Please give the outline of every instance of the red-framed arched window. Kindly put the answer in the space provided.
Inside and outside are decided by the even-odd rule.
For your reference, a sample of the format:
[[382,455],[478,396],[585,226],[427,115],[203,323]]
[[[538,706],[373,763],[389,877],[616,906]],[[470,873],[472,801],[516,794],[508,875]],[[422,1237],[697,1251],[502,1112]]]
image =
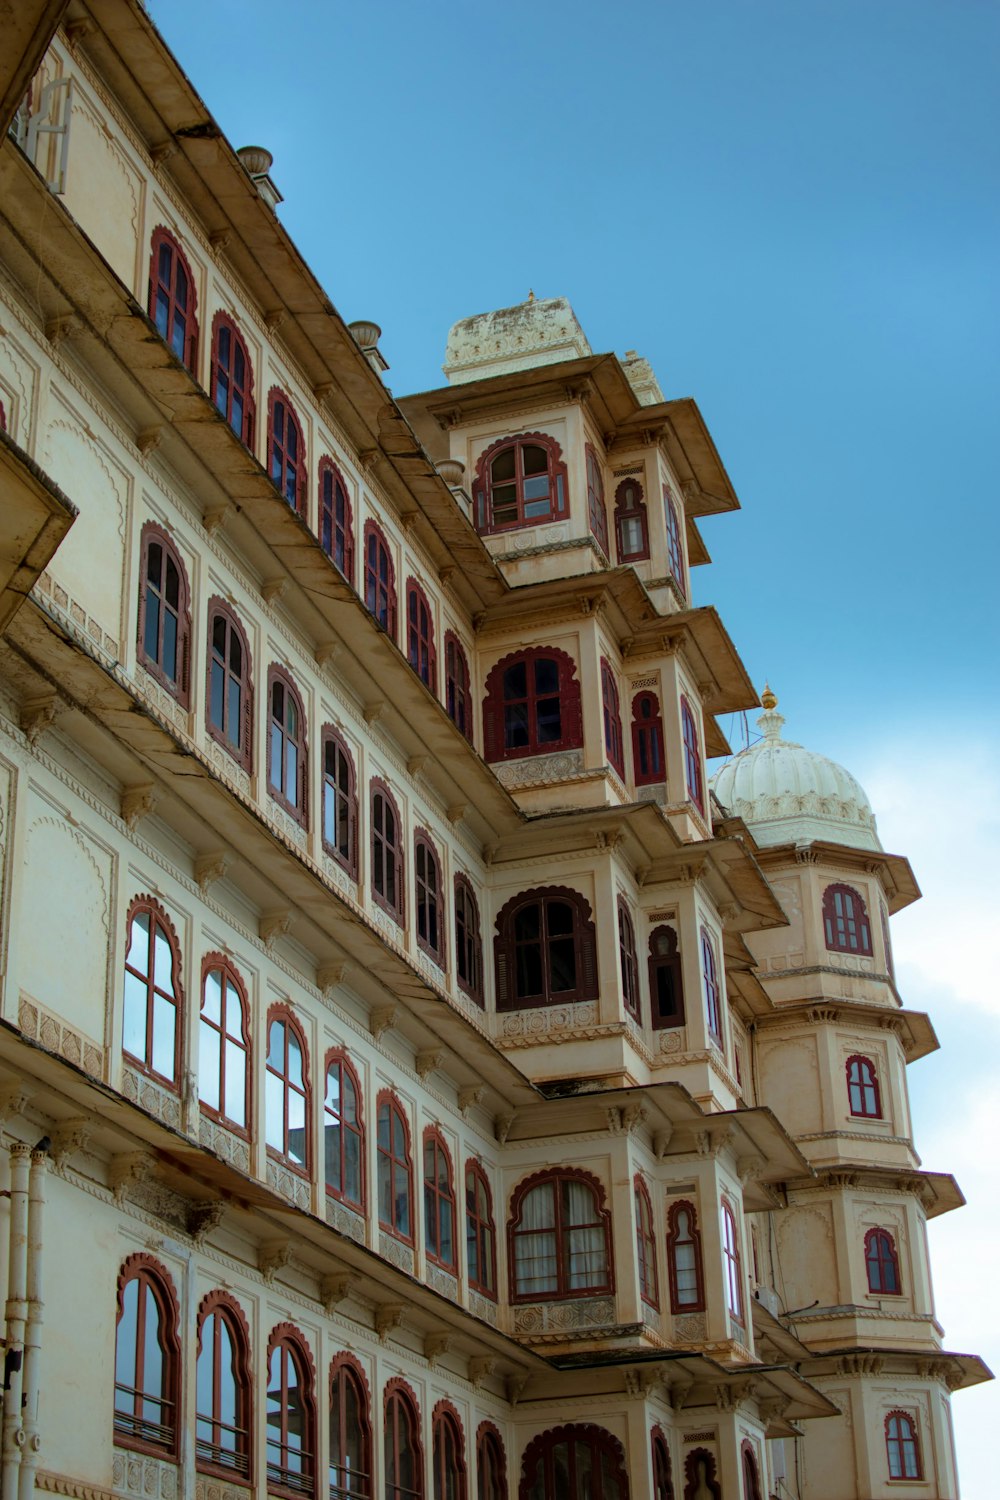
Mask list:
[[180,1350],[177,1295],[171,1278],[164,1265],[145,1253],[135,1253],[125,1260],[118,1275],[115,1363],[114,1444],[173,1458],[178,1452]]
[[307,1046],[301,1026],[289,1007],[278,1004],[268,1012],[268,1043],[265,1086],[265,1136],[268,1149],[302,1174],[308,1174],[311,1160],[310,1120],[310,1095]]
[[721,992],[714,940],[706,927],[702,926],[700,930],[701,961],[707,1023],[710,1036],[720,1047],[722,1042]]
[[415,873],[414,887],[416,914],[416,932],[418,946],[438,964],[444,966],[445,944],[442,871],[439,856],[426,830],[418,829],[414,841]]
[[696,1209],[690,1201],[678,1200],[669,1207],[667,1218],[667,1255],[671,1310],[674,1315],[703,1310],[705,1306],[703,1267],[700,1232],[697,1227]]
[[338,1049],[328,1053],[326,1060],[324,1107],[324,1155],[326,1192],[363,1212],[365,1205],[365,1140],[361,1088],[355,1070],[344,1052]]
[[653,1479],[653,1500],[676,1500],[672,1479],[672,1467],[668,1443],[662,1428],[657,1424],[651,1431],[651,1448]]
[[467,1274],[470,1288],[493,1300],[497,1297],[496,1234],[490,1186],[484,1171],[478,1162],[471,1160],[466,1163],[465,1184]]
[[894,1409],[886,1416],[884,1425],[889,1479],[923,1479],[922,1463],[916,1419],[913,1414]]
[[329,1500],[372,1500],[372,1438],[369,1387],[362,1367],[354,1355],[344,1352],[336,1355],[331,1362],[330,1375],[329,1432],[330,1441],[329,1464]]
[[500,1433],[492,1423],[485,1421],[479,1425],[476,1440],[477,1500],[509,1500],[507,1484],[506,1459],[504,1447]]
[[8,423],[6,410],[2,401],[0,401],[0,431],[6,432],[8,429]]
[[354,585],[354,542],[352,520],[352,509],[346,482],[340,470],[328,456],[320,459],[318,474],[319,504],[319,522],[318,533],[321,546],[347,581]]
[[153,232],[151,247],[148,312],[162,338],[189,371],[194,372],[197,354],[197,318],[195,281],[189,264],[177,240],[162,225]]
[[734,1320],[742,1324],[745,1318],[742,1261],[738,1228],[734,1211],[724,1200],[721,1205],[721,1220],[723,1263],[728,1311]]
[[253,1451],[253,1398],[249,1327],[241,1306],[227,1291],[215,1290],[203,1299],[198,1310],[196,1372],[196,1463],[199,1471],[251,1483]]
[[506,656],[492,668],[487,678],[484,706],[484,754],[487,761],[494,762],[580,747],[583,742],[583,731],[580,686],[572,658],[559,648],[536,647]]
[[450,1154],[441,1132],[435,1127],[429,1127],[424,1131],[423,1146],[424,1230],[427,1259],[457,1275],[456,1206],[453,1169]]
[[253,710],[252,659],[246,634],[234,611],[221,599],[213,596],[208,607],[207,730],[248,773],[252,768]]
[[898,1255],[893,1235],[885,1228],[873,1228],[866,1233],[864,1243],[865,1262],[869,1292],[877,1294],[898,1295],[902,1291]]
[[404,887],[402,825],[398,807],[392,794],[384,782],[376,778],[371,782],[371,884],[373,900],[401,924],[404,916]]
[[307,794],[308,784],[307,737],[307,719],[301,697],[288,672],[284,668],[271,664],[268,673],[269,730],[268,741],[268,787],[271,797],[305,827],[308,820]]
[[568,494],[567,473],[560,446],[552,437],[536,432],[500,439],[485,450],[478,460],[474,485],[476,527],[482,534],[540,524],[561,518],[568,514]]
[[618,484],[615,493],[615,521],[618,562],[622,564],[647,559],[649,555],[648,521],[643,488],[640,482],[634,477],[627,477]]
[[295,1500],[314,1495],[316,1488],[316,1422],[314,1365],[308,1344],[299,1330],[289,1323],[282,1323],[272,1330],[268,1347],[268,1381],[266,1403],[266,1446],[268,1491]]
[[464,1435],[459,1415],[450,1402],[443,1400],[437,1403],[432,1414],[432,1456],[433,1500],[467,1500],[467,1476]]
[[601,664],[601,682],[605,746],[609,762],[623,779],[625,774],[624,761],[624,748],[618,686],[612,669],[609,663],[602,659]]
[[592,533],[604,553],[609,553],[607,514],[605,506],[603,476],[600,462],[592,445],[586,444],[586,462],[589,524]]
[[432,692],[436,692],[436,654],[434,620],[432,608],[422,587],[412,577],[407,580],[406,592],[407,610],[407,658],[418,676]]
[[378,1095],[377,1108],[378,1210],[380,1227],[395,1237],[412,1245],[414,1240],[412,1203],[413,1195],[413,1175],[409,1125],[404,1109],[396,1096],[387,1090]]
[[368,610],[395,642],[396,636],[396,621],[397,611],[395,581],[395,570],[389,545],[380,527],[370,519],[364,527],[364,600]]
[[685,1011],[682,968],[676,930],[667,924],[655,928],[650,935],[648,964],[652,1029],[669,1029],[685,1024]]
[[394,1377],[385,1387],[383,1426],[384,1450],[385,1500],[423,1500],[424,1491],[423,1470],[423,1452],[420,1437],[420,1415],[418,1403],[412,1390],[402,1378]]
[[198,1073],[201,1110],[230,1129],[248,1137],[250,1130],[250,1007],[245,985],[234,965],[222,953],[214,952],[204,956],[202,967],[202,998],[199,1027]]
[[687,1453],[684,1466],[685,1478],[683,1500],[723,1500],[723,1491],[717,1476],[717,1465],[715,1457],[708,1449],[697,1447]]
[[191,625],[190,590],[186,570],[178,549],[163,528],[151,521],[142,527],[140,547],[140,571],[138,613],[138,658],[147,671],[186,709],[190,703],[190,671]]
[[255,422],[255,408],[253,392],[253,369],[247,347],[232,318],[220,310],[213,319],[210,383],[212,398],[217,409],[247,448],[253,448]]
[[279,387],[272,387],[268,395],[267,462],[268,473],[276,488],[292,509],[304,516],[306,511],[307,493],[307,480],[305,442],[300,421],[288,396]]
[[152,896],[139,896],[132,901],[127,914],[127,946],[124,977],[123,1052],[128,1059],[169,1087],[176,1089],[179,1077],[183,996],[181,984],[181,953],[176,931],[164,908]]
[[535,1174],[519,1184],[513,1195],[508,1233],[512,1301],[522,1302],[587,1296],[614,1291],[611,1251],[611,1219],[602,1185],[593,1174],[574,1168],[553,1168]]
[[741,1464],[743,1488],[743,1500],[764,1500],[760,1478],[760,1473],[755,1452],[753,1446],[749,1440],[744,1439],[741,1445]]
[[497,917],[494,943],[497,1010],[509,1010],[597,998],[596,932],[589,902],[578,892],[562,887],[551,886],[527,890],[509,899]]
[[445,703],[448,715],[471,744],[473,740],[473,722],[470,672],[465,651],[453,632],[447,631],[445,637],[446,695]]
[[824,889],[822,905],[826,948],[830,951],[869,956],[873,954],[869,919],[864,899],[858,891],[844,884],[832,884]]
[[652,1205],[648,1189],[642,1177],[637,1175],[634,1182],[634,1201],[640,1289],[642,1300],[655,1309],[659,1307],[658,1275]]
[[543,1432],[531,1440],[523,1454],[519,1500],[560,1500],[564,1497],[585,1497],[589,1500],[629,1500],[629,1485],[622,1444],[611,1433],[594,1424],[567,1424]]
[[853,1055],[846,1060],[846,1072],[850,1111],[853,1117],[882,1119],[881,1098],[876,1066],[872,1059],[859,1055]]
[[454,893],[456,972],[459,988],[481,1007],[484,1003],[483,976],[483,953],[479,907],[471,883],[463,873],[457,873],[454,882]]
[[637,959],[634,926],[628,907],[620,895],[617,902],[619,949],[623,1001],[626,1011],[638,1022],[641,1018]]
[[697,724],[692,710],[686,697],[682,695],[680,703],[686,791],[688,796],[703,815],[705,809],[702,761]]
[[358,802],[354,759],[344,739],[332,725],[326,724],[322,732],[323,775],[322,792],[322,838],[325,851],[352,876],[356,878],[358,867]]
[[634,782],[637,786],[662,783],[666,777],[662,716],[658,698],[654,693],[645,691],[634,695],[632,706],[632,733]]

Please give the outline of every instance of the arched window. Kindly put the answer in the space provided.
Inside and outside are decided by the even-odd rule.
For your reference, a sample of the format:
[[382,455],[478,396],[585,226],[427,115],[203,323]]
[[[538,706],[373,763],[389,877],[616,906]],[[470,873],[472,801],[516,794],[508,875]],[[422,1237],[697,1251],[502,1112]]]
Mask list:
[[224,1291],[214,1291],[204,1298],[199,1308],[196,1377],[196,1462],[199,1470],[249,1481],[251,1473],[253,1404],[248,1325],[244,1313],[234,1298]]
[[497,917],[495,947],[497,1010],[508,1010],[597,998],[596,935],[589,903],[577,892],[561,887],[542,887],[523,892],[509,900]]
[[667,545],[668,564],[672,577],[683,594],[685,591],[685,576],[680,524],[677,508],[669,488],[665,485],[663,489]]
[[634,697],[632,707],[633,774],[636,786],[662,783],[666,776],[662,719],[659,701],[653,692],[641,692]]
[[329,1435],[330,1439],[329,1470],[329,1500],[372,1500],[372,1442],[369,1393],[362,1367],[352,1355],[342,1352],[334,1357],[330,1371]]
[[449,1402],[441,1401],[435,1408],[432,1418],[432,1450],[433,1500],[467,1500],[467,1478],[462,1427],[458,1414]]
[[704,1309],[703,1271],[700,1233],[697,1228],[697,1218],[694,1205],[686,1200],[679,1200],[670,1206],[667,1218],[667,1248],[671,1309],[675,1315]]
[[253,371],[246,344],[229,316],[219,310],[213,319],[210,388],[215,406],[247,448],[253,447],[255,411],[253,393]]
[[327,1055],[324,1109],[324,1142],[325,1180],[327,1193],[363,1211],[365,1203],[364,1182],[364,1130],[360,1086],[355,1071],[342,1051],[334,1051]]
[[446,708],[448,715],[471,744],[473,739],[473,725],[470,671],[465,653],[455,634],[450,631],[445,634],[446,690]]
[[591,531],[605,555],[609,553],[607,522],[607,516],[605,506],[603,477],[599,460],[591,444],[586,444],[586,462],[588,497],[588,516]]
[[457,1273],[457,1251],[455,1227],[456,1211],[452,1165],[446,1145],[440,1131],[432,1127],[425,1131],[423,1146],[423,1166],[425,1241],[427,1258],[451,1273]]
[[915,1417],[910,1414],[897,1410],[888,1414],[885,1420],[885,1435],[889,1475],[889,1479],[914,1479],[919,1480],[923,1478],[921,1456]]
[[860,1055],[849,1057],[846,1064],[846,1070],[850,1109],[850,1113],[857,1117],[882,1119],[880,1092],[875,1064],[871,1059]]
[[358,803],[354,762],[346,743],[336,729],[326,724],[322,735],[323,757],[323,778],[322,837],[325,851],[352,876],[356,877],[358,860]]
[[354,547],[351,506],[346,483],[340,471],[330,458],[324,456],[319,463],[319,539],[323,549],[347,581],[353,585],[354,577]]
[[654,1308],[659,1308],[658,1275],[656,1260],[656,1242],[653,1224],[652,1204],[647,1187],[641,1176],[637,1176],[634,1185],[634,1196],[640,1291],[642,1300]]
[[307,821],[307,789],[308,783],[306,717],[301,698],[287,671],[272,664],[268,672],[269,714],[268,785],[271,796],[305,827]]
[[114,1442],[120,1446],[156,1451],[174,1458],[177,1454],[180,1347],[178,1333],[178,1303],[172,1281],[165,1267],[148,1255],[139,1253],[128,1256],[119,1273],[115,1365]]
[[177,549],[164,530],[153,522],[147,522],[142,529],[140,552],[140,572],[138,618],[138,658],[149,673],[185,708],[189,707],[191,621],[189,584],[183,562]]
[[272,1332],[268,1352],[268,1381],[266,1411],[266,1442],[268,1490],[295,1500],[315,1493],[316,1447],[316,1420],[312,1360],[303,1336],[290,1324],[279,1324]]
[[203,961],[202,999],[199,1030],[198,1076],[201,1110],[228,1127],[244,1134],[250,1131],[250,1066],[249,1003],[243,981],[232,963],[220,953],[209,953]]
[[484,1003],[483,984],[483,954],[479,908],[470,882],[464,874],[458,873],[454,879],[456,969],[459,988],[481,1007]]
[[676,1500],[672,1480],[672,1468],[668,1444],[663,1430],[657,1425],[652,1429],[651,1440],[653,1479],[653,1500]]
[[496,1236],[490,1187],[484,1171],[478,1163],[471,1161],[466,1163],[465,1178],[467,1271],[470,1288],[494,1300],[497,1294]]
[[484,753],[487,761],[492,762],[580,747],[583,742],[582,715],[579,683],[574,662],[566,653],[556,648],[537,647],[504,658],[492,668],[487,678],[484,708]]
[[714,942],[707,929],[703,926],[700,933],[703,987],[704,987],[706,1012],[709,1033],[713,1040],[721,1047],[722,1039],[721,996]]
[[477,1500],[508,1500],[506,1465],[503,1443],[499,1433],[492,1423],[483,1421],[478,1429],[476,1443],[477,1487]]
[[379,1226],[395,1237],[409,1244],[413,1243],[412,1193],[413,1183],[409,1128],[403,1108],[395,1095],[385,1092],[379,1095],[377,1110],[378,1204]]
[[384,1439],[385,1500],[422,1500],[424,1492],[423,1477],[423,1454],[420,1439],[420,1413],[414,1394],[405,1381],[397,1377],[388,1382],[385,1392],[383,1433]]
[[628,909],[623,899],[619,896],[617,905],[618,913],[619,948],[623,1001],[627,1012],[637,1021],[641,1020],[640,1008],[637,959],[635,941],[634,926]]
[[252,770],[253,700],[252,664],[249,647],[244,629],[231,609],[219,597],[209,601],[208,616],[209,653],[207,693],[207,726],[209,734],[223,746],[246,771]]
[[519,1500],[561,1500],[565,1497],[585,1497],[589,1500],[629,1500],[629,1486],[622,1444],[611,1434],[595,1424],[567,1424],[541,1433],[528,1444],[523,1457]]
[[477,530],[488,533],[543,523],[564,517],[568,512],[567,472],[559,444],[552,438],[540,433],[531,433],[512,438],[503,438],[489,447],[478,460],[474,485]]
[[605,744],[608,760],[620,776],[624,778],[624,751],[618,687],[612,669],[606,661],[601,661],[601,679],[604,731]]
[[686,697],[681,696],[681,716],[686,788],[688,796],[702,814],[704,814],[704,798],[702,764],[697,727],[693,713]]
[[620,482],[615,491],[615,519],[618,562],[622,564],[647,559],[649,554],[647,509],[644,502],[642,486],[636,478],[628,477]]
[[876,1228],[868,1231],[865,1236],[864,1246],[868,1288],[871,1293],[897,1295],[901,1293],[901,1282],[898,1255],[893,1237],[886,1229]]
[[197,347],[196,290],[190,267],[177,241],[164,227],[160,226],[153,232],[150,265],[148,314],[161,336],[173,352],[189,371],[194,371]]
[[604,1206],[604,1190],[593,1175],[572,1169],[556,1169],[539,1173],[523,1182],[515,1191],[509,1229],[512,1300],[524,1301],[585,1296],[612,1291],[610,1214]]
[[132,901],[127,918],[127,947],[124,982],[123,1049],[127,1058],[173,1089],[177,1086],[180,1052],[180,1010],[183,1002],[180,949],[176,933],[164,909],[152,897],[142,896]]
[[307,484],[305,446],[301,425],[289,399],[279,388],[273,387],[268,396],[267,463],[268,473],[278,491],[293,509],[304,516],[306,508]]
[[268,1047],[266,1071],[266,1142],[269,1149],[298,1171],[308,1173],[310,1160],[309,1095],[307,1048],[299,1024],[287,1007],[273,1007],[268,1016]]
[[673,927],[663,925],[654,929],[649,938],[649,957],[648,961],[652,1024],[654,1029],[668,1029],[685,1024],[685,1011],[681,959],[678,949],[677,933]]
[[863,899],[859,892],[843,884],[832,884],[824,890],[822,906],[826,946],[829,951],[872,956],[871,936],[867,910]]
[[683,1493],[683,1500],[722,1500],[723,1492],[717,1477],[717,1466],[715,1457],[709,1450],[699,1447],[689,1451],[685,1458],[685,1485]]
[[372,895],[375,902],[402,924],[404,910],[404,893],[402,827],[398,808],[394,799],[384,782],[376,779],[371,784],[371,819]]
[[382,530],[372,521],[367,521],[364,530],[364,596],[366,607],[394,641],[396,637],[396,606],[395,573],[390,549]]
[[436,692],[436,655],[433,613],[424,591],[412,577],[407,582],[407,657],[415,672],[432,692]]
[[445,941],[442,901],[442,878],[439,858],[429,836],[419,829],[415,836],[415,897],[418,946],[442,967],[444,963]]
[[737,1226],[734,1213],[728,1203],[722,1202],[721,1207],[722,1246],[728,1311],[735,1320],[742,1324],[744,1320],[744,1304],[742,1264]]
[[756,1456],[752,1445],[748,1440],[744,1440],[741,1446],[741,1462],[743,1485],[743,1500],[763,1500],[759,1471]]

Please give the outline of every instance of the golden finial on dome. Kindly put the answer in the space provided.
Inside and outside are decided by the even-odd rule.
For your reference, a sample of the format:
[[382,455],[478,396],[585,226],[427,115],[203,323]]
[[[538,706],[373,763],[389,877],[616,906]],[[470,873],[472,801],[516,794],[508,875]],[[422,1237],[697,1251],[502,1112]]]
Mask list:
[[776,696],[770,688],[769,684],[765,682],[765,687],[761,697],[761,703],[764,709],[768,711],[774,710],[777,706],[778,700]]

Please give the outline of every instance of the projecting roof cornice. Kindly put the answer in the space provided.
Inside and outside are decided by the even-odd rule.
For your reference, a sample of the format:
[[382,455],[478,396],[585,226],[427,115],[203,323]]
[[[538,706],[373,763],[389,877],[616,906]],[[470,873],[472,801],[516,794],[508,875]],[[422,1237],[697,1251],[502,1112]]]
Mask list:
[[0,507],[0,636],[4,632],[77,517],[77,508],[5,431],[0,431],[0,491],[3,497]]
[[844,844],[821,840],[815,840],[808,843],[755,846],[755,855],[765,872],[771,873],[795,863],[802,865],[832,865],[847,872],[856,871],[875,875],[883,888],[890,913],[894,913],[920,899],[921,892],[909,862],[904,856],[893,855],[880,850],[860,849]]
[[788,1187],[797,1193],[859,1190],[863,1192],[878,1189],[886,1192],[910,1194],[919,1200],[928,1219],[964,1206],[966,1200],[952,1174],[930,1172],[920,1169],[893,1168],[851,1162],[849,1166],[815,1169],[808,1180],[788,1179]]
[[943,1350],[884,1348],[872,1345],[851,1345],[842,1349],[827,1350],[820,1354],[814,1354],[801,1365],[802,1372],[812,1378],[875,1378],[892,1381],[894,1377],[939,1380],[951,1392],[993,1379],[993,1373],[979,1356]]
[[828,1000],[824,998],[769,1007],[768,1015],[760,1021],[761,1028],[800,1027],[803,1020],[819,1023],[848,1024],[891,1032],[899,1036],[907,1064],[938,1050],[939,1042],[928,1014],[903,1008],[898,1009],[854,1000],[846,1001]]

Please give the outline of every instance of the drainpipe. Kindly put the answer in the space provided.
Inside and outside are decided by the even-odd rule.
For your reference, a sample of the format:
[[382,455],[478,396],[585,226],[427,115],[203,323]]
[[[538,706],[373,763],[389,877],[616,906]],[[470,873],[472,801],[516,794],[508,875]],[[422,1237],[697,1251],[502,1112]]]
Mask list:
[[10,1202],[8,1292],[5,1311],[7,1340],[4,1370],[4,1405],[0,1445],[0,1500],[18,1500],[18,1482],[24,1433],[21,1425],[23,1384],[23,1359],[25,1324],[27,1313],[27,1250],[28,1182],[31,1147],[24,1143],[14,1143],[10,1148]]
[[45,1200],[45,1180],[48,1162],[47,1149],[36,1147],[32,1150],[28,1189],[26,1293],[27,1297],[27,1317],[24,1335],[24,1360],[22,1398],[24,1440],[18,1484],[18,1500],[33,1500],[40,1445],[38,1414],[39,1410],[41,1342],[43,1316],[42,1287],[42,1224]]

